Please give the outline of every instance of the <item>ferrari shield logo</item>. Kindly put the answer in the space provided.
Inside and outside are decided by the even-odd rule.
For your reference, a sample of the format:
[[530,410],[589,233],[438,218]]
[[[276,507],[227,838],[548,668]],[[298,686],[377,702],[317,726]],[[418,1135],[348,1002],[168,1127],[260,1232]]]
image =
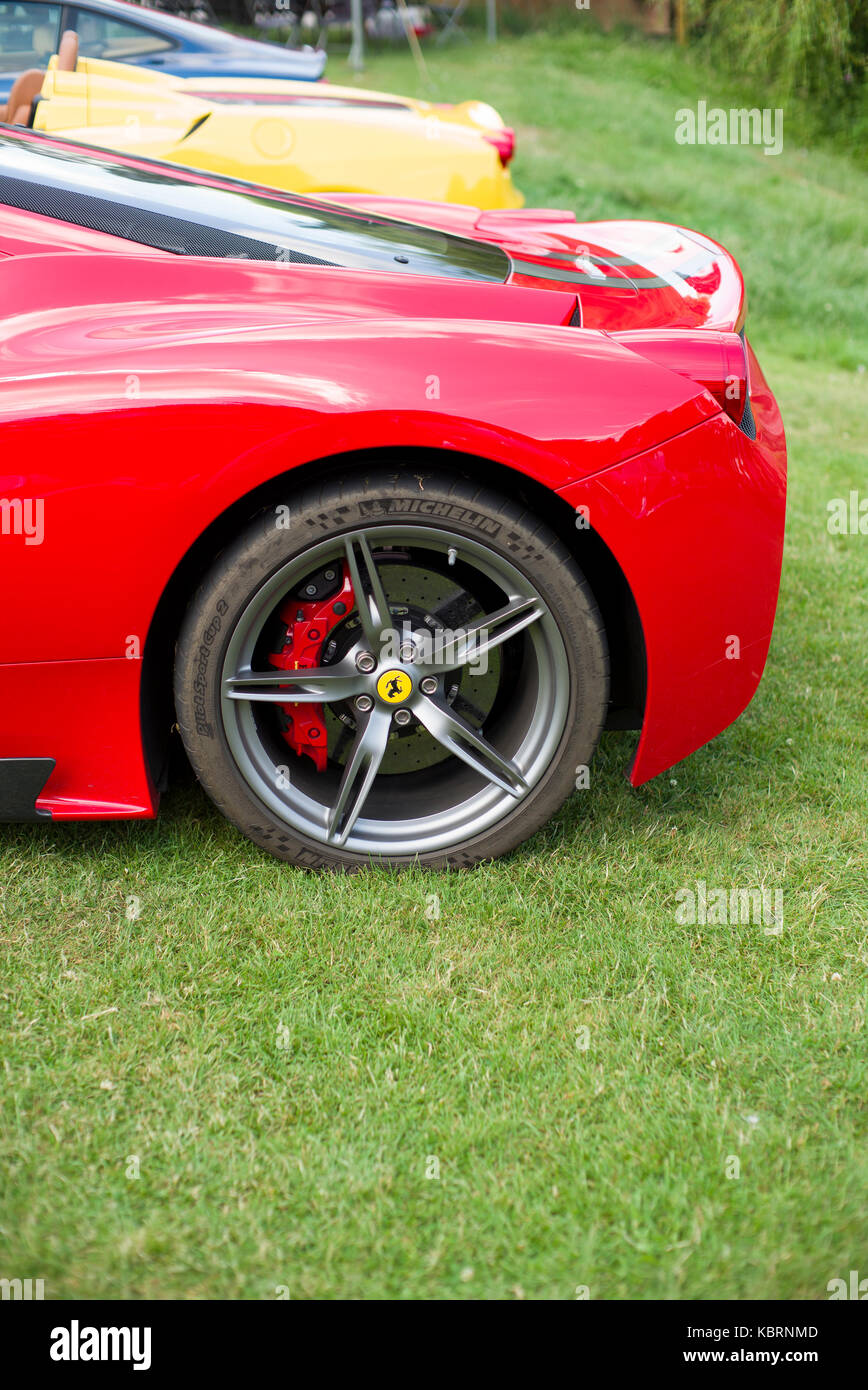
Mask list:
[[408,675],[399,670],[390,670],[383,673],[377,681],[377,691],[381,699],[392,704],[399,704],[406,700],[412,690],[412,683]]

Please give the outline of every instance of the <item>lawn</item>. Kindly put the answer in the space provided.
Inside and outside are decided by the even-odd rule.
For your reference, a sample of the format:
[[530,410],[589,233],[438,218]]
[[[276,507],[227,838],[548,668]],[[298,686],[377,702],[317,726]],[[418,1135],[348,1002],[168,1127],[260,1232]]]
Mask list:
[[[792,466],[786,558],[778,620],[766,677],[739,723],[673,771],[635,791],[623,779],[634,736],[607,735],[586,790],[510,860],[463,874],[369,872],[347,880],[306,875],[268,860],[223,822],[189,778],[169,792],[159,823],[84,827],[0,827],[0,1021],[4,1075],[0,1129],[0,1276],[44,1277],[48,1297],[419,1298],[753,1298],[825,1298],[829,1279],[868,1269],[865,1000],[868,975],[868,725],[868,536],[828,534],[827,502],[867,488],[868,284],[864,231],[868,176],[844,155],[788,140],[777,159],[754,148],[678,147],[672,136],[679,106],[762,103],[762,94],[732,89],[667,48],[575,34],[430,49],[430,94],[404,51],[371,56],[364,83],[439,98],[486,97],[518,128],[517,180],[531,204],[574,208],[582,217],[656,217],[702,228],[737,253],[750,287],[749,331],[784,411]],[[784,930],[678,924],[676,893],[702,880],[713,886],[783,890]]]

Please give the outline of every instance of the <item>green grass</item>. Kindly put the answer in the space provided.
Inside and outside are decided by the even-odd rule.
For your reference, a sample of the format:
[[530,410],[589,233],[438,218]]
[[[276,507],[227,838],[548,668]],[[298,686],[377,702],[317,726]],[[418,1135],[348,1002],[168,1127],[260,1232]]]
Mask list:
[[[672,140],[675,107],[712,94],[670,49],[532,39],[435,51],[436,96],[486,96],[519,126],[518,180],[532,203],[575,207],[582,216],[651,216],[683,221],[719,237],[740,256],[751,291],[750,329],[783,409],[792,454],[789,526],[779,617],[767,672],[756,700],[736,725],[674,770],[637,791],[623,781],[633,736],[608,735],[593,769],[592,792],[577,793],[552,823],[509,860],[462,875],[371,873],[341,881],[294,872],[260,855],[220,819],[194,785],[180,781],[156,824],[3,829],[0,850],[2,1089],[0,1135],[0,1276],[45,1277],[49,1296],[274,1298],[278,1286],[299,1297],[572,1298],[580,1285],[597,1298],[825,1298],[829,1279],[868,1267],[865,1004],[868,967],[866,651],[868,644],[868,537],[829,537],[825,502],[868,484],[864,454],[868,347],[862,223],[868,179],[829,150],[789,147],[776,162],[752,150],[681,150]],[[677,925],[675,894],[700,878],[715,886],[783,888],[785,931]],[[414,91],[415,73],[398,51],[370,61],[368,84]],[[128,897],[140,899],[140,918],[127,920]]]

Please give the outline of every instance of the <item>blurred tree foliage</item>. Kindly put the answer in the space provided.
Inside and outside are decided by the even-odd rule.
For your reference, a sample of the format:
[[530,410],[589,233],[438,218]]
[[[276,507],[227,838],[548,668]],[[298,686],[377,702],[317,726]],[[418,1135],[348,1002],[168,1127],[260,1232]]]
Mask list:
[[811,125],[831,135],[843,135],[858,148],[868,136],[868,0],[686,0],[691,46],[703,52],[709,65],[741,74],[765,85],[766,103],[781,106],[794,103],[810,114]]
[[[834,134],[845,132],[856,146],[868,137],[868,0],[684,0],[690,46],[711,70],[723,70],[743,76],[752,85],[761,84],[768,100],[801,108],[812,126]],[[576,28],[575,0],[499,0],[498,9],[502,32],[517,32],[543,28],[553,33]],[[484,0],[471,0],[469,23],[482,23]],[[587,11],[581,21],[600,15],[606,0],[591,0]],[[670,0],[673,21],[678,0]]]
[[826,110],[832,124],[836,124],[836,111],[858,99],[865,81],[868,46],[868,0],[686,0],[691,36],[711,49],[708,57],[737,71],[766,80],[778,95],[807,99],[812,106]]

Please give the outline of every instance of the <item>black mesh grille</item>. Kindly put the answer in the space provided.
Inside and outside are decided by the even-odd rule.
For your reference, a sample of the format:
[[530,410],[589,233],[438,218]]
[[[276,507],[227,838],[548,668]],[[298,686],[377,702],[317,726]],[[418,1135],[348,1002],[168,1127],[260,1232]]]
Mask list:
[[206,257],[230,257],[301,264],[328,266],[335,263],[275,244],[150,210],[132,207],[75,190],[60,189],[0,174],[0,201],[8,205],[176,254]]
[[739,426],[742,431],[749,439],[756,440],[756,425],[751,406],[750,396],[748,395],[743,416]]
[[[752,410],[749,389],[743,415],[738,427],[750,440],[756,440],[756,425]],[[747,351],[746,336],[744,326],[739,332],[746,355]]]

